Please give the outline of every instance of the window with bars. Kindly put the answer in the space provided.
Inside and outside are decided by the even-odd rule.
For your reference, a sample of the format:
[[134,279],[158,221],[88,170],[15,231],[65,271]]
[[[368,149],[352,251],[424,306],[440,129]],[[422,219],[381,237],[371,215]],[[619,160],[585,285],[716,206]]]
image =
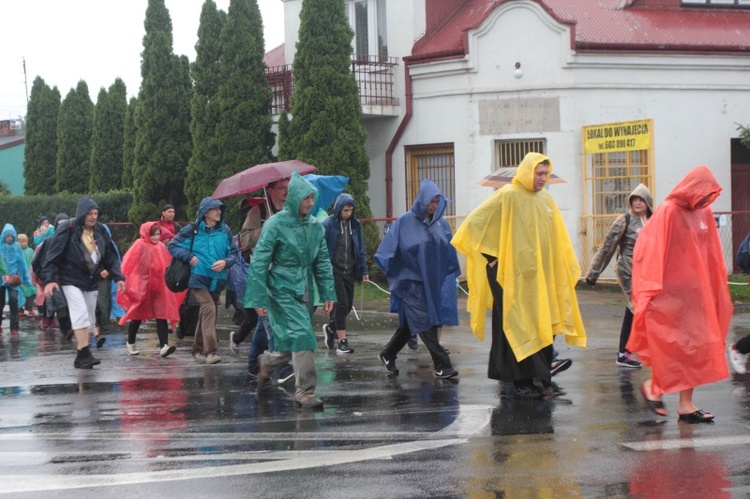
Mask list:
[[511,141],[499,140],[495,142],[495,169],[503,167],[517,167],[526,154],[530,152],[544,153],[545,139],[531,139],[529,140],[517,140]]
[[[454,200],[455,196],[455,157],[453,144],[432,144],[434,145],[412,146],[406,147],[406,177],[407,186],[406,193],[407,197],[406,202],[407,209],[411,208],[418,192],[420,183],[423,179],[428,178],[438,186],[445,197]],[[454,203],[449,203],[444,216],[450,216],[455,214]]]

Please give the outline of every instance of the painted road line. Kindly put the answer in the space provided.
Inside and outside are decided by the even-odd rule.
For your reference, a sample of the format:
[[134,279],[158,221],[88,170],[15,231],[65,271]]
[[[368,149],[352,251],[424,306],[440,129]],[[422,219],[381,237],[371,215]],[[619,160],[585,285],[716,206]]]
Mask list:
[[[108,487],[144,483],[199,479],[209,476],[214,477],[270,473],[319,467],[340,465],[371,460],[391,459],[395,456],[467,443],[469,437],[476,435],[484,430],[490,422],[492,406],[462,406],[459,414],[453,423],[435,433],[443,438],[418,440],[412,433],[412,441],[356,449],[321,451],[306,453],[297,452],[288,454],[289,459],[177,470],[152,471],[105,475],[74,475],[56,476],[39,473],[32,475],[0,475],[0,481],[3,485],[0,494],[7,494],[93,487]],[[380,434],[380,441],[392,439],[392,432]],[[316,440],[327,440],[323,434],[316,433]],[[37,440],[43,436],[36,435]]]
[[640,442],[634,442],[620,443],[621,446],[637,451],[644,451],[667,450],[687,448],[716,447],[737,446],[750,444],[750,436],[728,436],[724,437],[689,438],[681,439],[652,440]]

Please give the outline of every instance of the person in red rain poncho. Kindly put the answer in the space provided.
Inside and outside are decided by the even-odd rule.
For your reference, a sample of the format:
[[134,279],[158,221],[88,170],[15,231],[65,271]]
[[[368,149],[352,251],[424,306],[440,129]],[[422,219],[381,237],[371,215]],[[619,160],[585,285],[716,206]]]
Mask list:
[[156,319],[157,331],[161,356],[166,357],[175,351],[175,346],[168,344],[168,321],[174,323],[179,321],[179,295],[172,292],[166,287],[164,277],[165,271],[171,260],[171,256],[165,245],[160,242],[161,230],[159,222],[146,222],[140,226],[140,239],[136,240],[123,258],[122,270],[129,288],[124,294],[118,295],[118,302],[127,311],[125,316],[120,319],[119,324],[123,325],[129,320],[127,348],[130,355],[136,355],[140,353],[135,346],[135,339],[141,322],[151,319]]
[[658,415],[668,416],[662,400],[662,393],[680,392],[678,411],[679,420],[688,423],[712,422],[714,416],[698,409],[693,403],[692,396],[694,387],[728,378],[729,374],[724,350],[733,308],[727,285],[727,273],[713,211],[709,206],[719,195],[722,189],[707,166],[699,166],[688,173],[675,187],[641,232],[634,249],[632,292],[634,311],[633,331],[626,348],[637,353],[645,365],[652,366],[652,377],[642,385],[641,391],[651,409]]

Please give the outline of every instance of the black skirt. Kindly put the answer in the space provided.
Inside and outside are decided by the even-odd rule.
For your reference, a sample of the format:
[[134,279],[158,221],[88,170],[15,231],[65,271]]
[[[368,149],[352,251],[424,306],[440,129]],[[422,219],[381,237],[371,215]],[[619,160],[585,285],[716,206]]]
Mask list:
[[[547,386],[551,379],[550,371],[553,349],[552,345],[548,346],[519,362],[517,360],[503,330],[503,290],[497,281],[497,264],[491,267],[487,264],[487,275],[494,301],[492,312],[492,341],[488,369],[488,377],[499,381],[510,382],[526,380],[539,379]],[[485,256],[490,262],[496,258]]]

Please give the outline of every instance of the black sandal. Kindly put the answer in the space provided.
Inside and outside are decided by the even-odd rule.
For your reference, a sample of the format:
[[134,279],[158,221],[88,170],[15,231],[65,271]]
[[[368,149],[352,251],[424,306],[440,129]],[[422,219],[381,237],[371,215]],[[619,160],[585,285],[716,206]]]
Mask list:
[[694,412],[689,414],[678,414],[678,421],[686,422],[690,424],[707,423],[713,422],[715,416],[711,415],[707,416],[708,413],[701,410],[698,410]]
[[[649,409],[656,414],[660,416],[665,417],[669,415],[664,404],[662,400],[652,400],[648,398],[645,387],[642,384],[640,390]],[[663,411],[663,413],[658,411]]]

